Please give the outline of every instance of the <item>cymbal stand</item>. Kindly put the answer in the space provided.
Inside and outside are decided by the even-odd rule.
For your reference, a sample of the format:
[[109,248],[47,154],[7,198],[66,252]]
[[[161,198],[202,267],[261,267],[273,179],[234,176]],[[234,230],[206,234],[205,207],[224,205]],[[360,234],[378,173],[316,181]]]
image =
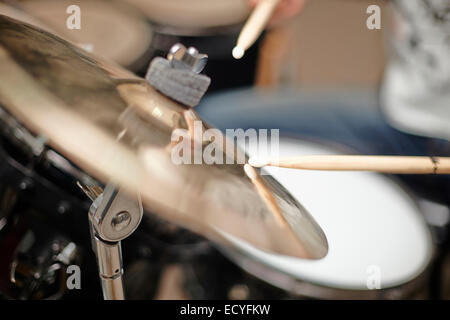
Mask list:
[[80,187],[93,202],[89,211],[89,220],[92,244],[92,248],[96,255],[104,300],[124,300],[125,296],[123,282],[123,267],[121,245],[121,241],[131,235],[138,226],[143,216],[143,209],[141,200],[139,195],[132,197],[125,195],[121,189],[116,189],[112,184],[108,184],[103,191],[99,186],[88,186],[77,183]]
[[[79,186],[93,202],[89,211],[89,216],[92,244],[93,249],[96,255],[103,292],[104,300],[123,300],[125,297],[123,283],[123,267],[120,241],[132,234],[139,224],[143,215],[142,203],[139,194],[131,198],[123,193],[120,189],[116,189],[112,184],[108,184],[104,191],[97,186],[87,186],[78,182]],[[167,96],[187,106],[193,107],[197,105],[209,86],[211,79],[204,75],[200,74],[207,62],[208,56],[200,53],[193,47],[187,48],[181,44],[176,44],[171,48],[166,60],[161,57],[153,59],[149,67],[146,77],[150,84]]]

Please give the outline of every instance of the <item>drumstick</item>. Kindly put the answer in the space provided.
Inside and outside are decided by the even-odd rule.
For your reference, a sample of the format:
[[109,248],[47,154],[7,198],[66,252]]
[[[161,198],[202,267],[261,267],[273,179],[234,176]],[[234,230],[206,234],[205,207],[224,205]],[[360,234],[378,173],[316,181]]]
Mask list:
[[280,0],[260,0],[245,24],[238,38],[237,43],[233,50],[232,49],[232,54],[235,59],[241,59],[244,55],[245,51],[255,42],[264,29],[273,13],[276,7]]
[[282,212],[277,203],[275,198],[270,192],[264,182],[256,171],[251,165],[245,164],[244,166],[244,170],[246,174],[250,179],[264,202],[272,213],[279,226],[287,226]]
[[273,166],[286,168],[312,170],[351,171],[374,171],[383,173],[402,174],[450,174],[450,157],[430,157],[408,156],[372,156],[350,155],[312,155],[310,156],[302,156],[274,159],[260,159],[253,157],[249,159],[249,164],[254,167]]

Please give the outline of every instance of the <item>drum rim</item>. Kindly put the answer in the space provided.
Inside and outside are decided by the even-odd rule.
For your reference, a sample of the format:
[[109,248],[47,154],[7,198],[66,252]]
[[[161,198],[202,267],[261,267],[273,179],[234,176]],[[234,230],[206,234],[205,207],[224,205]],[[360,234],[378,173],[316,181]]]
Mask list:
[[[433,247],[429,262],[421,272],[415,277],[401,284],[373,290],[368,289],[346,288],[331,287],[323,284],[308,280],[297,278],[283,271],[276,270],[272,267],[266,264],[251,258],[241,251],[220,246],[216,244],[217,249],[225,256],[242,269],[249,274],[273,286],[295,295],[309,298],[330,299],[354,299],[358,300],[379,299],[394,299],[405,298],[417,292],[425,286],[432,268],[432,263],[436,256],[435,248]],[[269,280],[268,275],[273,275]],[[273,279],[278,278],[278,281]],[[254,270],[261,270],[258,272]]]

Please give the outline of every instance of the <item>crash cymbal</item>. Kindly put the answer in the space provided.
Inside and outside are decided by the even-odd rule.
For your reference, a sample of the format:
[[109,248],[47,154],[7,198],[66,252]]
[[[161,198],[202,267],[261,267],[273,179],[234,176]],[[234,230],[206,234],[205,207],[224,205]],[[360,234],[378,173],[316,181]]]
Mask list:
[[[222,244],[232,243],[231,238],[239,238],[251,245],[269,252],[310,259],[323,257],[327,252],[327,241],[321,229],[306,210],[271,176],[259,176],[258,171],[252,171],[248,177],[242,164],[219,164],[177,165],[171,159],[172,132],[177,129],[189,130],[191,120],[201,120],[193,109],[189,109],[160,94],[143,79],[137,77],[115,65],[103,61],[51,34],[4,16],[0,16],[0,104],[34,133],[47,138],[48,144],[91,175],[102,181],[119,184],[128,191],[139,191],[148,211],[174,223],[192,230]],[[224,153],[225,157],[238,157],[239,153],[234,154]],[[273,207],[278,207],[278,213],[274,213]]]

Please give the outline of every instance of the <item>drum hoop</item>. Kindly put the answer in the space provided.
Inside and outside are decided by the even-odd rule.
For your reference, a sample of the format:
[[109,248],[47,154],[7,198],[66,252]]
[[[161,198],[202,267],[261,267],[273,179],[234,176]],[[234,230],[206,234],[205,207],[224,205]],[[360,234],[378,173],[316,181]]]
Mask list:
[[273,286],[295,295],[309,298],[330,299],[353,299],[360,300],[383,299],[398,299],[407,298],[417,293],[426,286],[432,268],[433,262],[436,258],[435,250],[433,246],[432,256],[428,265],[414,278],[400,285],[374,290],[335,288],[305,280],[298,279],[282,271],[278,271],[273,268],[246,256],[245,253],[234,251],[224,247],[216,245],[219,251],[249,274]]

